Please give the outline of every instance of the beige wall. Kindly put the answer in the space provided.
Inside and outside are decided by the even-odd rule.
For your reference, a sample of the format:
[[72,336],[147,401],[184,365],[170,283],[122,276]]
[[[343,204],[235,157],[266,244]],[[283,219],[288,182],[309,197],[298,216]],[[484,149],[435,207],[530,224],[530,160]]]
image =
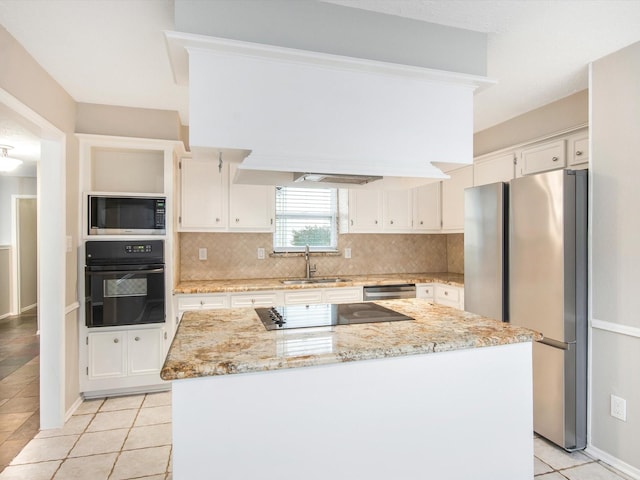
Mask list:
[[487,129],[476,133],[474,137],[474,156],[482,155],[548,135],[588,123],[588,91],[584,90],[571,95]]
[[[638,240],[640,236],[640,218],[636,211],[640,201],[638,182],[640,175],[640,164],[635,153],[640,149],[640,88],[640,43],[636,43],[593,63],[590,88],[591,114],[590,123],[591,137],[592,271],[591,295],[592,299],[592,361],[591,445],[625,462],[640,471],[639,437],[640,425],[640,299],[637,290],[640,256],[638,252]],[[623,398],[627,401],[627,421],[623,422],[609,415],[611,393]]]
[[[78,247],[78,217],[78,143],[74,135],[76,103],[64,90],[28,53],[4,28],[0,25],[0,49],[2,60],[0,64],[0,87],[66,134],[66,143],[65,147],[66,163],[65,167],[66,173],[66,233],[72,237],[73,246]],[[72,305],[77,299],[77,256],[75,250],[66,254],[65,283],[60,286],[60,295],[64,297],[66,305]],[[78,397],[78,360],[77,355],[73,358],[67,358],[65,365],[65,373],[67,393],[63,402],[67,410]],[[65,344],[73,348],[72,342],[77,342],[78,319],[76,310],[68,314],[65,320]]]
[[19,280],[20,291],[19,298],[19,310],[22,311],[26,308],[37,304],[37,200],[34,198],[29,199],[28,198],[17,199],[18,248]]
[[447,234],[447,272],[454,273],[464,274],[464,234]]
[[96,134],[114,136],[174,140],[182,140],[183,130],[177,112],[173,111],[137,108],[83,103],[77,103],[76,133]]
[[[181,280],[301,277],[305,274],[304,261],[301,256],[289,257],[268,257],[264,260],[257,260],[256,249],[262,247],[268,252],[272,249],[272,234],[222,233],[181,233],[180,240]],[[341,256],[312,256],[311,263],[317,265],[317,276],[399,273],[447,272],[447,235],[355,234],[339,235],[338,246],[340,251],[347,247],[352,248],[352,259],[345,259]],[[198,261],[198,249],[203,247],[208,248],[208,261]]]

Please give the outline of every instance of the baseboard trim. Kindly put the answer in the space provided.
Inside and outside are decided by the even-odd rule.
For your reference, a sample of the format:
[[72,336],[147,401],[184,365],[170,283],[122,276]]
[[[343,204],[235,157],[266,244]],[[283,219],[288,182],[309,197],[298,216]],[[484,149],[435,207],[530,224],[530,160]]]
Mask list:
[[9,311],[8,313],[2,314],[0,316],[0,320],[5,319],[3,318],[7,318],[12,315],[11,314]]
[[591,445],[589,445],[585,450],[586,453],[627,475],[634,479],[640,480],[640,469],[630,465],[614,456]]
[[78,396],[74,403],[71,406],[67,411],[64,418],[65,423],[67,422],[83,402],[82,396]]
[[611,322],[600,320],[593,318],[591,322],[592,328],[611,332],[625,335],[633,337],[640,338],[640,328],[626,325],[619,324]]
[[28,306],[21,308],[20,311],[21,314],[36,307],[37,307],[37,303],[35,303]]

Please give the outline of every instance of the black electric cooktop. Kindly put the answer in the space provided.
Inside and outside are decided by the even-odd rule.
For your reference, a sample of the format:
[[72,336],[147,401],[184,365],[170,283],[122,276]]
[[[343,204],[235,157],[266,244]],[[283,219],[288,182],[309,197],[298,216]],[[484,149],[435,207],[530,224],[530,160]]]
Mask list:
[[268,308],[259,308],[255,310],[267,330],[290,329],[356,324],[413,320],[413,318],[374,303],[364,302],[366,303],[340,304],[324,304],[302,305],[279,306]]

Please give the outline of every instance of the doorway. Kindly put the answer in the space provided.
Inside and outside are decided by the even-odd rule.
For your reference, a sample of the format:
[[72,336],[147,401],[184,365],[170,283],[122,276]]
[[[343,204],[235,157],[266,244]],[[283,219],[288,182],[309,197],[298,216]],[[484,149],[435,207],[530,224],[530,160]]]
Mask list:
[[13,269],[13,282],[14,290],[13,294],[14,314],[20,314],[37,307],[37,268],[38,256],[37,247],[38,243],[37,228],[37,197],[30,195],[12,195],[12,233],[14,249]]

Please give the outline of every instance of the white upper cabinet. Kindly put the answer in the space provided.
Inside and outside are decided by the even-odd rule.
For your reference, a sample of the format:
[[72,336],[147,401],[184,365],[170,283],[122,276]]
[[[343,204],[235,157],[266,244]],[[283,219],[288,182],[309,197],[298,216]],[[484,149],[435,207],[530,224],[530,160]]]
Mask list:
[[183,158],[181,162],[181,210],[179,226],[180,231],[209,231],[224,230],[227,225],[227,196],[228,168],[220,169],[218,163],[207,159],[203,160],[188,158]]
[[586,164],[589,160],[589,135],[587,130],[570,136],[568,139],[568,165],[573,167],[573,166]]
[[462,232],[464,227],[464,189],[473,186],[473,165],[447,172],[451,178],[442,182],[442,230],[446,232]]
[[473,177],[473,185],[477,186],[499,182],[508,182],[515,177],[515,161],[516,157],[514,152],[509,152],[483,158],[474,162]]
[[413,194],[413,227],[415,231],[422,232],[438,232],[441,228],[441,182],[434,183],[425,185],[414,189]]
[[275,215],[275,187],[271,186],[233,184],[237,163],[223,162],[222,168],[217,160],[184,158],[181,163],[181,175],[180,180],[181,202],[180,231],[223,231],[268,232],[273,231]]
[[382,220],[382,192],[377,190],[372,190],[360,189],[362,190],[351,189],[349,192],[349,233],[362,233],[381,232],[383,227]]
[[560,139],[531,146],[522,149],[521,156],[521,160],[519,163],[519,176],[532,174],[552,170],[560,169],[566,167],[566,139]]
[[383,191],[382,204],[383,202],[383,230],[389,231],[404,232],[410,231],[412,227],[412,193],[410,189],[404,190]]
[[229,229],[236,231],[273,231],[274,227],[275,213],[275,187],[271,186],[251,185],[234,184],[233,181],[237,168],[237,163],[229,163]]
[[351,189],[349,193],[349,233],[374,233],[393,232],[398,233],[411,231],[412,217],[412,193],[410,189],[385,191],[362,189]]

